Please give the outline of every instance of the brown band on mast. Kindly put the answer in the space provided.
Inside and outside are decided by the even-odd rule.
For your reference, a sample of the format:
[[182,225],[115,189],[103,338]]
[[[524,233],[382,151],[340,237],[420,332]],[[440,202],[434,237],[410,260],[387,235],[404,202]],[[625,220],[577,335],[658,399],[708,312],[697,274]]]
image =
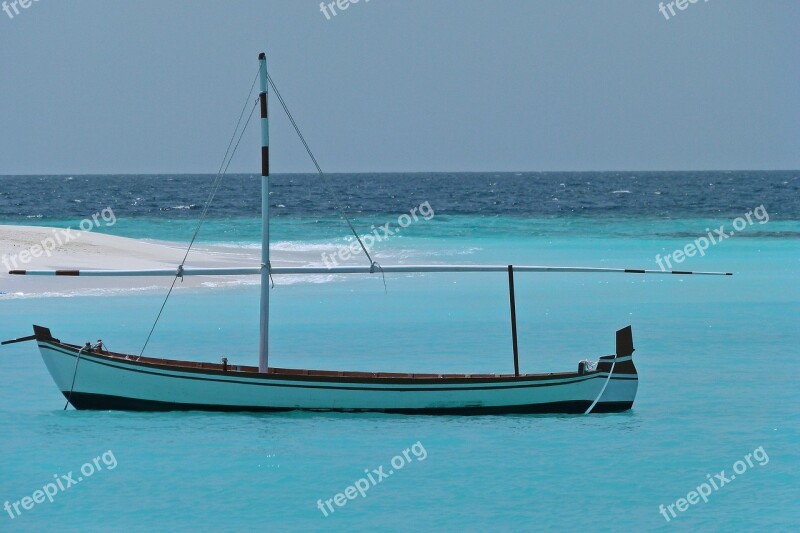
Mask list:
[[267,92],[261,92],[259,98],[260,101],[261,119],[268,118],[267,95]]
[[270,147],[266,146],[262,148],[262,176],[269,176],[269,148]]
[[78,276],[80,275],[79,270],[56,270],[55,273],[56,276]]
[[[262,176],[269,176],[269,146],[262,146]],[[261,115],[261,119],[264,120],[268,119],[267,93],[262,91],[259,95],[260,107]]]

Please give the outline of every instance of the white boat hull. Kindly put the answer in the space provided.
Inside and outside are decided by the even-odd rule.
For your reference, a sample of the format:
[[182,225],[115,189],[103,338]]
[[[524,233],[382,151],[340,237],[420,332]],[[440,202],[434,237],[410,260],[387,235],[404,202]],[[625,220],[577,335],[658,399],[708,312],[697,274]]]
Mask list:
[[44,362],[60,390],[76,409],[155,411],[186,410],[228,411],[277,411],[300,410],[327,411],[367,411],[418,414],[582,413],[597,400],[592,412],[620,412],[631,408],[637,391],[638,377],[630,355],[602,358],[597,370],[584,373],[545,374],[514,376],[447,376],[321,372],[272,369],[266,374],[259,374],[251,367],[229,367],[225,370],[214,364],[184,363],[178,365],[171,361],[150,359],[137,361],[121,354],[82,352],[76,372],[79,348],[51,339],[37,339]]

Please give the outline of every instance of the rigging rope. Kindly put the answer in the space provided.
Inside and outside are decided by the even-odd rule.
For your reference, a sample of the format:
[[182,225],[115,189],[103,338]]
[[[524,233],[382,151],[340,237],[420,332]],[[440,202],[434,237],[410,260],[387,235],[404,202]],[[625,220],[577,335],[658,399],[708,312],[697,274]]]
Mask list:
[[[614,370],[614,369],[618,355],[612,361],[610,370],[606,380],[600,392],[594,401],[585,412],[584,415],[590,414],[603,395],[608,385]],[[598,367],[600,362],[598,360]]]
[[[212,186],[212,190],[205,204],[196,228],[185,255],[180,266],[184,264],[201,228],[211,203],[218,189],[236,150],[249,121],[255,108],[255,104],[247,121],[234,148],[233,153],[230,154],[232,144],[240,125],[257,80],[260,68],[252,83],[232,136],[230,140],[221,164]],[[227,166],[225,162],[227,158]],[[229,153],[231,158],[228,158]]]
[[[184,256],[176,271],[175,276],[137,359],[141,358],[150,340],[178,279],[183,279],[183,269],[186,261],[206,217],[209,208],[223,180],[256,108],[258,104],[258,99],[256,99],[244,125],[239,132],[240,126],[258,78],[258,71],[250,88],[250,89],[230,140],[219,169],[212,184],[211,190],[202,210],[199,220]],[[239,136],[234,146],[234,141],[238,132]]]
[[287,105],[271,77],[267,74],[268,81],[276,96],[315,167],[324,185],[332,195],[337,205],[335,206],[349,227],[370,262],[370,272],[374,272],[375,268],[380,269],[383,275],[383,271],[378,263],[374,261],[361,239],[348,216],[335,190],[330,185],[317,160],[305,139]]
[[82,352],[88,348],[91,349],[91,345],[88,341],[78,352],[71,385],[69,393],[68,393],[66,402],[63,410],[66,410],[70,403],[76,379],[78,367],[81,357]]
[[[260,66],[252,83],[245,102],[223,158],[222,162],[213,182],[211,190],[202,210],[198,223],[182,260],[177,268],[175,276],[156,317],[149,333],[137,359],[141,358],[150,340],[178,279],[183,279],[183,271],[185,263],[206,217],[209,208],[217,192],[235,154],[259,101],[256,99],[245,123],[240,132],[239,128],[260,72]],[[382,268],[371,256],[346,213],[336,192],[329,184],[316,158],[308,145],[287,105],[274,82],[268,73],[268,81],[285,112],[323,181],[324,185],[331,193],[336,203],[336,207],[352,232],[370,262],[370,271],[374,272],[376,268],[380,270],[383,277],[384,287],[386,289],[385,275]],[[239,136],[234,146],[237,133],[239,131]]]

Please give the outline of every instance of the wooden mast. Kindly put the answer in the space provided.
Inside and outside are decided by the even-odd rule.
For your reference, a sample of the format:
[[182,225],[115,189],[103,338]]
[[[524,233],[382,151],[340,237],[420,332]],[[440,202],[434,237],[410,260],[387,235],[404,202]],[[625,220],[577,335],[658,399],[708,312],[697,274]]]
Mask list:
[[266,56],[263,52],[259,54],[260,102],[262,146],[261,150],[262,166],[261,176],[262,186],[262,247],[260,271],[261,280],[260,301],[259,365],[259,373],[268,373],[268,350],[270,267],[269,252],[269,132],[267,100],[268,83]]

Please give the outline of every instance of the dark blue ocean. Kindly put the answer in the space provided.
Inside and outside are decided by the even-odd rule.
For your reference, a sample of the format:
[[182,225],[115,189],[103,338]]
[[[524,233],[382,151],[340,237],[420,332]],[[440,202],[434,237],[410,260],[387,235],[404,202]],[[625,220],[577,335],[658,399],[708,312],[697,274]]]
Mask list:
[[[572,371],[580,360],[613,352],[615,329],[632,324],[640,382],[635,408],[624,414],[587,416],[405,417],[379,415],[62,412],[64,403],[33,345],[25,343],[0,348],[0,503],[20,501],[53,480],[110,451],[115,460],[90,477],[15,517],[0,508],[0,529],[11,531],[237,531],[256,528],[268,531],[652,531],[795,531],[800,529],[800,391],[797,368],[800,361],[800,172],[598,172],[330,175],[277,175],[272,178],[273,253],[295,252],[319,263],[320,250],[345,244],[350,232],[336,210],[344,206],[361,236],[427,203],[431,212],[373,247],[379,262],[569,265],[659,269],[657,261],[720,229],[731,235],[674,265],[680,269],[734,272],[734,277],[545,274],[517,275],[517,311],[522,372]],[[507,287],[504,275],[427,275],[363,277],[289,284],[276,277],[271,294],[271,364],[284,367],[427,372],[507,372],[511,366]],[[96,231],[140,239],[185,243],[191,238],[214,176],[86,176],[0,177],[0,224],[67,227],[110,207],[117,221]],[[258,285],[175,290],[148,348],[150,355],[253,364],[258,336]],[[138,352],[163,301],[164,290],[87,296],[65,289],[64,295],[0,297],[0,337],[29,335],[32,323],[47,325],[59,337],[75,343],[102,338],[113,351]],[[253,250],[259,241],[260,179],[238,174],[225,179],[200,234],[200,244]],[[327,517],[316,507],[417,442],[426,454]],[[721,473],[730,480],[703,500],[681,504],[698,486]],[[661,506],[672,505],[676,516],[661,514]]]
[[[402,214],[426,201],[435,208],[437,224],[413,228],[432,236],[456,236],[464,234],[561,234],[573,222],[587,221],[603,234],[604,222],[624,222],[614,233],[637,234],[636,221],[662,222],[658,232],[665,237],[682,231],[668,222],[689,219],[731,220],[763,204],[776,224],[759,228],[759,233],[795,239],[798,234],[782,222],[800,221],[800,171],[750,172],[596,172],[383,174],[329,175],[276,175],[271,178],[270,210],[275,226],[274,239],[323,239],[339,235],[344,227],[339,214],[344,208],[360,232],[368,232],[371,224]],[[119,219],[132,219],[106,231],[129,237],[188,241],[213,183],[214,175],[44,176],[0,177],[0,223],[63,226],[76,223],[98,210],[111,206]],[[226,175],[208,214],[211,221],[199,238],[208,242],[259,241],[260,226],[251,221],[260,216],[260,177],[253,175]],[[464,218],[476,218],[476,224],[469,224]],[[544,221],[532,228],[530,221]],[[465,225],[442,223],[456,220]]]

